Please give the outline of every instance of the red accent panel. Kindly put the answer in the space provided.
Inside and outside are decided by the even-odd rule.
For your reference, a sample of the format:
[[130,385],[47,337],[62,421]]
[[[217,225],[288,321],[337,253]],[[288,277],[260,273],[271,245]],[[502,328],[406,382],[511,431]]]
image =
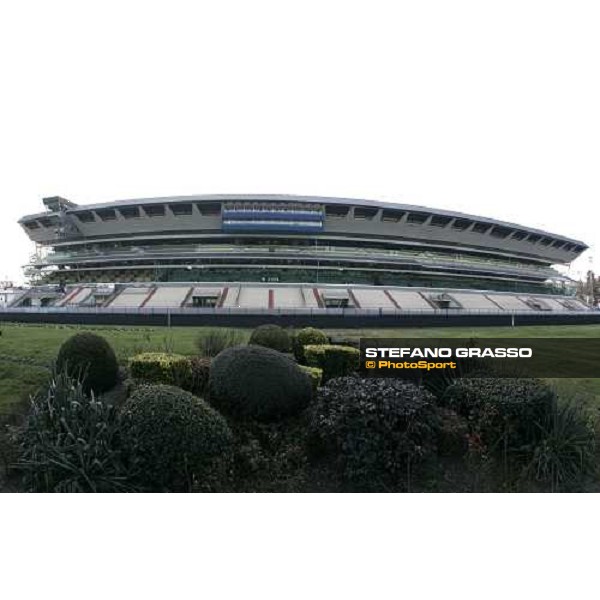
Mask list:
[[361,307],[355,295],[351,289],[348,289],[348,293],[352,301],[355,308],[361,308]]
[[157,289],[155,286],[148,294],[141,304],[140,304],[139,308],[143,308],[147,303],[153,296],[156,293]]
[[273,289],[269,289],[268,294],[268,307],[269,309],[273,309],[274,307],[274,291]]
[[229,287],[225,287],[219,300],[217,303],[217,308],[222,308],[223,305],[227,297],[229,291]]
[[180,307],[185,307],[189,302],[190,298],[192,295],[194,288],[195,287],[190,287],[183,301],[181,302]]
[[495,300],[486,295],[483,296],[486,298],[499,308],[500,310],[504,310]]
[[106,300],[102,306],[105,307],[109,307],[119,295],[123,293],[125,287],[122,287],[115,292]]
[[384,290],[384,293],[397,309],[401,309],[401,308],[393,297],[389,292],[388,290]]
[[419,295],[433,308],[437,310],[439,308],[434,303],[425,296],[423,292],[418,292]]
[[83,288],[81,287],[77,287],[68,294],[66,298],[65,297],[61,303],[61,307],[66,305],[70,302],[81,292]]
[[313,293],[316,300],[317,304],[319,308],[323,308],[322,300],[321,299],[317,288],[313,288]]

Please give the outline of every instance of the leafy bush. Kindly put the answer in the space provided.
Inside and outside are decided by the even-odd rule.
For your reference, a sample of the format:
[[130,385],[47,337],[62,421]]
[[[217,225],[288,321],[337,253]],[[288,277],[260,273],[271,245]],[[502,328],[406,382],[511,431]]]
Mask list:
[[206,358],[212,358],[216,356],[221,352],[227,348],[241,344],[243,340],[242,334],[234,329],[219,328],[217,329],[211,329],[203,331],[196,339],[196,347],[200,356]]
[[292,343],[294,355],[299,363],[304,363],[305,359],[304,352],[304,346],[311,345],[324,345],[328,344],[328,338],[325,333],[318,329],[309,327],[299,330],[293,338]]
[[346,376],[356,371],[359,367],[360,350],[346,346],[326,345],[310,345],[304,346],[305,361],[308,366],[317,367],[323,370],[323,379],[326,381],[333,378]]
[[233,425],[236,444],[234,463],[233,489],[237,492],[292,492],[307,491],[307,463],[305,443],[306,433],[306,424],[305,413],[284,421],[264,423],[256,421],[239,422]]
[[534,379],[471,378],[458,380],[447,388],[443,397],[444,403],[469,419],[473,431],[481,436],[484,443],[490,451],[518,452],[525,451],[527,446],[537,441],[540,437],[539,424],[545,422],[553,407],[556,397],[554,393],[544,382]]
[[233,417],[243,419],[254,419],[268,421],[289,416],[300,411],[311,401],[311,384],[309,379],[293,360],[274,350],[260,346],[249,345],[230,348],[218,355],[212,362],[209,381],[209,400],[216,408]]
[[220,489],[226,482],[232,454],[232,434],[224,418],[204,401],[176,387],[163,385],[147,385],[136,389],[123,407],[123,424],[127,439],[131,459],[138,467],[140,480],[145,488],[158,491],[190,491],[194,489],[211,490]]
[[65,373],[58,373],[53,377],[46,390],[31,397],[29,412],[21,429],[17,435],[19,458],[17,466],[23,473],[23,486],[26,491],[39,492],[101,492],[124,491],[132,489],[121,449],[121,438],[117,409],[97,400],[92,393],[88,394],[81,383]]
[[189,359],[191,371],[191,381],[188,390],[194,394],[203,397],[207,391],[210,371],[211,361],[209,358],[203,357],[193,357]]
[[583,408],[579,405],[571,403],[560,404],[555,402],[551,411],[539,425],[541,432],[541,438],[535,446],[526,473],[535,480],[550,484],[552,491],[577,489],[583,482],[586,476],[593,473],[595,469],[595,434]]
[[319,386],[321,385],[323,373],[322,369],[315,367],[311,367],[300,365],[300,369],[304,372],[309,375],[311,382],[313,393],[317,392]]
[[439,424],[437,443],[438,453],[442,456],[464,456],[468,450],[469,444],[469,428],[467,419],[454,411],[443,407],[436,408]]
[[189,359],[183,355],[154,352],[147,352],[135,356],[131,358],[129,363],[130,373],[133,378],[152,383],[160,383],[168,385],[175,385],[183,388],[187,388],[191,385],[192,375],[192,369]]
[[277,325],[271,324],[266,324],[258,327],[253,331],[250,337],[249,344],[266,347],[284,353],[289,353],[291,350],[291,339],[289,333],[284,329]]
[[118,381],[118,364],[114,351],[104,338],[89,332],[85,332],[76,334],[64,342],[59,350],[56,362],[56,372],[65,372],[72,377],[82,381],[84,390],[98,393],[111,389]]
[[357,377],[345,377],[332,380],[319,389],[316,403],[312,410],[309,431],[310,446],[313,457],[333,457],[342,480],[354,490],[394,490],[410,484],[413,469],[435,452],[435,441],[438,424],[431,393],[411,383],[398,379],[361,379]]

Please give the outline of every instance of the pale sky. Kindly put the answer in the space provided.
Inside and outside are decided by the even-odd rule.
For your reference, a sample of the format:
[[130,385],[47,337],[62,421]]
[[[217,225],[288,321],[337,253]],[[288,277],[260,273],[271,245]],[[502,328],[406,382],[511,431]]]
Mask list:
[[3,214],[0,223],[0,279],[21,280],[21,267],[34,249],[16,222],[22,215],[41,211],[41,197],[60,195],[82,204],[137,197],[221,193],[278,193],[328,195],[398,201],[498,218],[580,239],[592,247],[571,272],[587,271],[592,255],[598,270],[600,245],[600,20],[597,2],[510,1],[494,2],[272,1],[169,2],[57,1],[2,4],[0,10],[0,198]]

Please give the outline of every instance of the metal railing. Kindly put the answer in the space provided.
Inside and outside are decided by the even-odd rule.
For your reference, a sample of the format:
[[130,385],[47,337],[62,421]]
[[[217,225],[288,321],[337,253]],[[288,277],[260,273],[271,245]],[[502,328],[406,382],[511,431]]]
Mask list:
[[390,308],[251,308],[225,307],[221,308],[179,307],[87,307],[73,306],[55,307],[0,307],[0,314],[96,314],[177,315],[290,315],[317,316],[327,315],[348,316],[370,316],[374,317],[387,316],[425,316],[434,315],[448,317],[471,315],[492,316],[567,316],[596,315],[600,321],[600,311],[596,310],[514,310],[462,309],[423,309],[401,310]]

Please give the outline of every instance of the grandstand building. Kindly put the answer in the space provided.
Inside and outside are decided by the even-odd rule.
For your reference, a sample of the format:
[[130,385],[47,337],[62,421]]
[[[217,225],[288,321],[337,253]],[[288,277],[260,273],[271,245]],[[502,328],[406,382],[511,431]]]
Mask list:
[[37,247],[35,259],[27,268],[38,286],[14,304],[25,306],[169,307],[294,309],[303,308],[374,308],[396,310],[579,310],[585,307],[569,295],[572,286],[553,266],[568,264],[588,248],[580,241],[523,226],[475,216],[417,206],[365,200],[277,195],[213,195],[129,200],[82,206],[59,197],[44,198],[45,211],[20,218],[20,225]]

